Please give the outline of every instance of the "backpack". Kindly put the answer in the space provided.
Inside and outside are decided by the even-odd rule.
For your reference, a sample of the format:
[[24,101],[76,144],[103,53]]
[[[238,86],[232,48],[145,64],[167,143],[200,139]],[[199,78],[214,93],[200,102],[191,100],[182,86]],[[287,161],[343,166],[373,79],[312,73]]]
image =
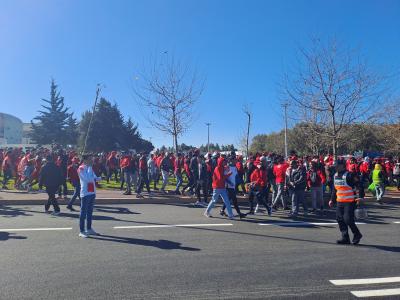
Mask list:
[[400,175],[400,163],[396,163],[396,164],[393,170],[393,175],[397,175],[396,176]]

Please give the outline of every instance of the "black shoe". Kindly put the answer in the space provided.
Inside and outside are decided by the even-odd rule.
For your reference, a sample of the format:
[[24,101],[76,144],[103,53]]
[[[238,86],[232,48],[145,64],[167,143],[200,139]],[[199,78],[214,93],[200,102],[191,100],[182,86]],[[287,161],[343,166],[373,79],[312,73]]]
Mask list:
[[73,212],[77,211],[71,206],[67,206],[67,210],[68,209],[72,212]]
[[248,212],[247,215],[254,215],[254,211],[252,210]]
[[288,207],[284,207],[283,210],[286,211],[290,210],[290,208]]
[[362,237],[362,234],[360,233],[355,235],[354,236],[352,241],[354,245],[360,244],[359,243]]
[[225,211],[221,210],[220,213],[221,216],[226,216]]
[[350,244],[350,239],[348,238],[341,238],[343,239],[337,240],[337,244],[343,245]]
[[242,213],[240,213],[239,216],[240,220],[241,219],[246,217],[246,214]]

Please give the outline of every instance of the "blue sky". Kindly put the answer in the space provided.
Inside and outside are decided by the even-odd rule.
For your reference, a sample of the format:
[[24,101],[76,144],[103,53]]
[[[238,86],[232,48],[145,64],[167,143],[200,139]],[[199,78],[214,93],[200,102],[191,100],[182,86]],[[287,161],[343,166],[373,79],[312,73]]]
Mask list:
[[134,0],[126,1],[76,0],[0,0],[0,111],[15,115],[26,122],[31,120],[40,108],[40,99],[48,97],[50,81],[52,77],[58,82],[67,105],[78,115],[91,107],[97,83],[102,82],[106,87],[102,93],[104,97],[118,104],[125,116],[131,116],[139,125],[140,130],[145,138],[151,137],[156,146],[172,144],[172,139],[150,127],[141,115],[133,98],[131,83],[135,75],[150,54],[168,52],[192,64],[206,79],[205,91],[197,107],[198,118],[190,131],[181,138],[181,142],[196,145],[207,142],[206,122],[211,122],[211,142],[226,143],[237,143],[240,135],[245,126],[245,117],[241,110],[243,104],[248,102],[254,113],[252,135],[279,130],[283,125],[277,85],[283,73],[294,61],[298,45],[307,46],[311,36],[326,38],[335,37],[347,46],[360,47],[372,66],[379,71],[400,69],[400,1],[377,0],[373,1],[268,1],[172,0],[168,1]]

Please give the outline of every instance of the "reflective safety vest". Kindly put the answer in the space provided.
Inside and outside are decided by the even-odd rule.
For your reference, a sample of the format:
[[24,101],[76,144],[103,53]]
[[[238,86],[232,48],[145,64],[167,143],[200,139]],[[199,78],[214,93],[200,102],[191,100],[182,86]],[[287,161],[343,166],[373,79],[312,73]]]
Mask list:
[[334,185],[336,190],[337,202],[354,202],[355,200],[355,194],[353,188],[349,185],[347,184],[347,180],[346,180],[348,172],[345,172],[342,177],[338,176],[337,172],[334,177]]
[[377,185],[382,184],[382,180],[380,176],[378,175],[380,175],[382,171],[380,170],[374,170],[372,174],[372,177],[373,183]]

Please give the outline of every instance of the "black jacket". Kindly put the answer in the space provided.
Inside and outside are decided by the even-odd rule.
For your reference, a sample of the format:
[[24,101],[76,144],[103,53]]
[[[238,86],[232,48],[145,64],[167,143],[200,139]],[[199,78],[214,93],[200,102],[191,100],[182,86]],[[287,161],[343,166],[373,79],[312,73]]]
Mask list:
[[40,185],[44,185],[46,187],[56,187],[60,186],[63,182],[63,176],[62,172],[60,168],[56,166],[54,162],[47,162],[42,168],[40,173],[40,177],[39,181]]

